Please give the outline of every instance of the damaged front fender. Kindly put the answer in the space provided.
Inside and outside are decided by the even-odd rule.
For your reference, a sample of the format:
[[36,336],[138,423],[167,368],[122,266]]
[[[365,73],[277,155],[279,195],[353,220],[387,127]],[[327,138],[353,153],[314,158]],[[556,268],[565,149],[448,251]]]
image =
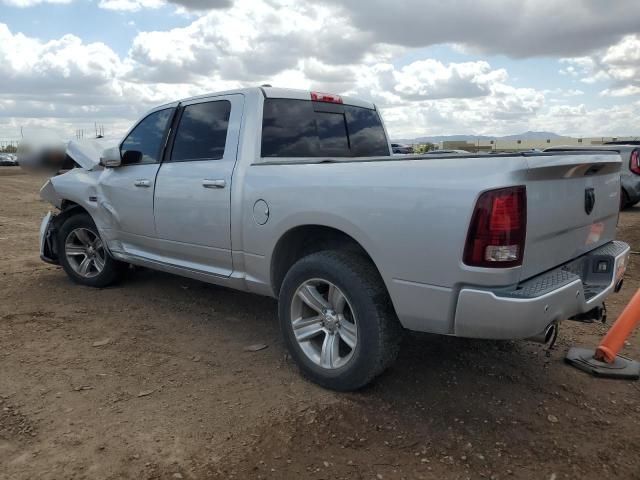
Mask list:
[[52,205],[60,209],[62,208],[62,198],[57,192],[50,178],[42,187],[40,190],[40,197]]

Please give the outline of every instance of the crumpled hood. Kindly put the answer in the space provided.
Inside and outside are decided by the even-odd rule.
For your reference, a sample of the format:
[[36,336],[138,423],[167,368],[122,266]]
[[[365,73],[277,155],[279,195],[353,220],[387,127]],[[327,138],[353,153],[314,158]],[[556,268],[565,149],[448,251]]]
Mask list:
[[117,146],[117,140],[114,138],[101,138],[99,139],[91,139],[73,140],[68,143],[66,151],[66,154],[74,160],[78,165],[87,170],[92,170],[99,165],[100,159],[105,149],[110,147]]

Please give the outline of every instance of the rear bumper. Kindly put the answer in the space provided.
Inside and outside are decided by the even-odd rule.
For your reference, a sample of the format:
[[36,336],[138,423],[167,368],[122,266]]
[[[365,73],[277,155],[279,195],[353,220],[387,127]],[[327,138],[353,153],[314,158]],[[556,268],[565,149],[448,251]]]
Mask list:
[[[628,263],[630,248],[625,242],[614,241],[568,263],[510,288],[493,290],[472,288],[463,288],[459,293],[455,315],[455,335],[466,337],[500,339],[520,339],[532,337],[540,333],[552,322],[560,321],[602,305],[605,299],[611,294],[622,279]],[[598,272],[598,266],[607,265],[606,272]]]

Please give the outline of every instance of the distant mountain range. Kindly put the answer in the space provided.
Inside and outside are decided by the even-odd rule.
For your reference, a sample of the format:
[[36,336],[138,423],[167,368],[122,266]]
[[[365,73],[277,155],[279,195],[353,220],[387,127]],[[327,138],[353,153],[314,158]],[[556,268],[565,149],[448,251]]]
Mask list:
[[521,140],[541,140],[562,138],[562,136],[552,132],[542,132],[528,131],[518,135],[496,136],[474,135],[456,135],[434,136],[427,136],[410,139],[393,139],[392,143],[408,144],[427,143],[425,142],[436,143],[444,141],[465,141],[474,142],[479,140],[483,141],[494,140],[499,140],[511,141],[520,139]]

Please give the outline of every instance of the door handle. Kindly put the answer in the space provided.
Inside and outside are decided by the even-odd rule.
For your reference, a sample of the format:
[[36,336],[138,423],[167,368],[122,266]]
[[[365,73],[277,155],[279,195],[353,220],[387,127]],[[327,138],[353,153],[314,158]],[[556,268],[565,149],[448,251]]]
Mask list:
[[146,188],[150,187],[150,181],[145,179],[139,179],[135,181],[134,184],[137,187],[142,187]]
[[202,182],[203,187],[206,188],[219,188],[217,189],[225,188],[227,182],[223,179],[215,179],[217,180],[209,179],[204,179]]

